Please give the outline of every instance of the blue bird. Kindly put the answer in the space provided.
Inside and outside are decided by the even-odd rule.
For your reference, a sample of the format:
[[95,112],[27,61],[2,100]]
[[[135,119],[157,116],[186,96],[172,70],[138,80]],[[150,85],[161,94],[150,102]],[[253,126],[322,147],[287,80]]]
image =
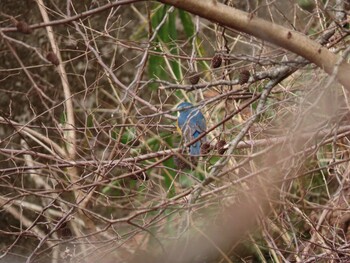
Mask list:
[[[185,144],[186,144],[198,137],[202,133],[206,131],[206,123],[204,115],[198,109],[188,102],[181,102],[177,107],[178,113],[177,126],[179,131],[182,135]],[[190,146],[190,156],[196,156],[200,155],[201,151],[201,145],[207,141],[205,136],[198,141],[191,145]]]

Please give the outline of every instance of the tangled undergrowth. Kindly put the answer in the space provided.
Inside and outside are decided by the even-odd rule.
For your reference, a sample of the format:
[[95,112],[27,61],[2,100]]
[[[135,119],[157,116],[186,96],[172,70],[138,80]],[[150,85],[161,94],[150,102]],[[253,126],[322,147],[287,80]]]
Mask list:
[[[25,1],[16,9],[12,1],[2,1],[0,17],[0,104],[0,172],[0,228],[1,260],[5,262],[302,262],[347,262],[350,257],[349,242],[349,139],[350,132],[349,93],[330,76],[306,60],[279,47],[167,5],[149,1],[37,1]],[[270,1],[259,5],[258,1],[226,1],[227,5],[236,7],[269,21],[303,33],[347,60],[348,50],[347,5],[341,1],[314,1],[306,7],[290,1]],[[177,104],[189,100],[205,115],[207,144],[202,145],[201,158],[194,161],[176,128]]]

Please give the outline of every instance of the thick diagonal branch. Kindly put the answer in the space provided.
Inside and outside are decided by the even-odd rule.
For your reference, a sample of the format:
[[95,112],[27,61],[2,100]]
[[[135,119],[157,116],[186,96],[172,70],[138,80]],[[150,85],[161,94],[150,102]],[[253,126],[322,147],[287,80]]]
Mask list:
[[350,65],[331,52],[326,48],[320,44],[310,39],[301,33],[267,21],[256,17],[254,14],[250,14],[226,5],[219,3],[215,0],[206,1],[200,0],[159,0],[159,2],[172,5],[212,21],[231,28],[251,35],[274,44],[278,46],[286,49],[307,59],[321,68],[330,75],[335,74],[336,79],[349,90],[350,90]]

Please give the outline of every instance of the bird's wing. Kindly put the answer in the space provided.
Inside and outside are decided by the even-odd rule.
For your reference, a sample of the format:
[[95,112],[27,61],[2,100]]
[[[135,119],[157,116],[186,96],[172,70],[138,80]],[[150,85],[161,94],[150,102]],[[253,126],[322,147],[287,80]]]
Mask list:
[[[197,117],[196,120],[195,125],[193,127],[193,136],[196,137],[197,137],[202,133],[206,131],[206,121],[204,115],[199,111],[198,110],[196,117]],[[205,136],[200,140],[202,141],[206,141],[206,137]],[[195,136],[196,131],[200,133],[196,135],[198,136]]]
[[[185,142],[188,142],[192,140],[197,137],[201,133],[206,131],[206,122],[204,116],[199,110],[196,110],[191,112],[187,117],[186,115],[186,121],[181,120],[183,121],[182,122],[178,121],[178,126],[181,128],[182,134],[185,140]],[[205,138],[202,139],[205,140]]]

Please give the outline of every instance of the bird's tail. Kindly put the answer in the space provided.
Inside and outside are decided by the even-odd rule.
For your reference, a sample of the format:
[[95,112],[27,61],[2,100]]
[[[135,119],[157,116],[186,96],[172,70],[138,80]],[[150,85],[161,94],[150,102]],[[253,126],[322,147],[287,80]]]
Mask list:
[[201,143],[202,142],[198,141],[197,142],[191,145],[190,148],[190,155],[192,156],[196,156],[200,155],[201,147]]
[[[192,156],[196,156],[200,155],[201,151],[201,140],[198,141],[190,146],[190,155]],[[197,138],[200,134],[197,130],[193,135],[194,138]]]

